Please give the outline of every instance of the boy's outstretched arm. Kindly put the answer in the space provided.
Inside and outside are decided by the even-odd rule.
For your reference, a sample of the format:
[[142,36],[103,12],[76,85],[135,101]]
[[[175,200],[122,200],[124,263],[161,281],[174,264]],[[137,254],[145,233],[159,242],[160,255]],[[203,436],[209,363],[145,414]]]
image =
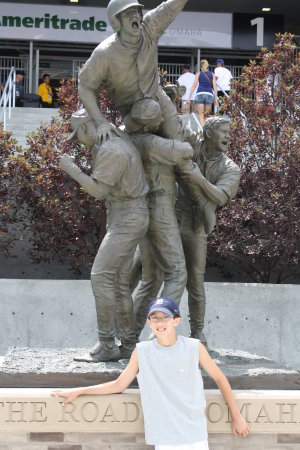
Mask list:
[[65,399],[62,405],[65,405],[81,395],[97,395],[114,394],[123,392],[130,384],[135,378],[138,372],[138,359],[137,350],[135,349],[132,354],[129,363],[127,367],[117,379],[113,381],[104,383],[98,385],[64,390],[56,390],[51,392],[51,395],[58,397],[64,397]]
[[59,166],[62,170],[70,175],[73,179],[79,183],[88,194],[94,197],[99,200],[103,200],[106,196],[110,190],[110,186],[103,183],[94,179],[90,176],[86,175],[75,163],[75,158],[67,154],[63,154],[59,161]]
[[220,390],[225,401],[228,405],[231,414],[232,420],[232,428],[233,434],[238,436],[245,437],[251,432],[248,425],[244,418],[241,414],[239,410],[235,400],[228,380],[224,374],[212,359],[207,351],[203,345],[199,342],[199,362],[201,366],[214,380]]

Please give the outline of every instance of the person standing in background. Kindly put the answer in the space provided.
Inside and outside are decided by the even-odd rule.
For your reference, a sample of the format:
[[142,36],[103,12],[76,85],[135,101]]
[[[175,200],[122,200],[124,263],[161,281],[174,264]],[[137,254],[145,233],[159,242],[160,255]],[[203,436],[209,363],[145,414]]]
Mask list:
[[200,61],[200,72],[196,73],[194,82],[188,97],[188,101],[191,101],[192,96],[198,83],[198,87],[197,92],[195,99],[195,103],[197,107],[199,118],[200,125],[203,127],[205,120],[205,114],[210,113],[212,104],[218,105],[217,90],[215,75],[209,70],[209,65],[208,60],[204,59]]
[[23,82],[24,78],[24,72],[22,71],[16,71],[16,75],[15,92],[15,106],[18,107],[22,107],[23,105],[24,88]]
[[224,67],[224,59],[220,58],[216,59],[217,66],[214,71],[215,77],[216,79],[218,98],[225,96],[224,91],[228,96],[230,92],[230,83],[232,78],[233,78],[231,73],[230,70]]
[[193,112],[194,110],[194,105],[195,93],[192,94],[191,100],[190,102],[188,101],[189,93],[193,84],[195,79],[195,75],[190,71],[190,66],[191,65],[187,64],[183,66],[183,74],[179,77],[177,81],[180,86],[184,86],[186,88],[186,92],[185,93],[182,97],[182,104],[181,109],[183,114],[189,114]]
[[38,94],[42,99],[40,107],[43,108],[52,108],[53,97],[53,93],[52,89],[50,85],[50,75],[48,74],[44,74],[43,77],[43,83],[40,84],[38,88]]
[[[15,92],[15,106],[18,107],[22,107],[23,105],[24,87],[23,83],[24,77],[24,72],[17,69],[16,73]],[[4,83],[1,83],[1,95],[4,90],[6,82],[2,82]]]

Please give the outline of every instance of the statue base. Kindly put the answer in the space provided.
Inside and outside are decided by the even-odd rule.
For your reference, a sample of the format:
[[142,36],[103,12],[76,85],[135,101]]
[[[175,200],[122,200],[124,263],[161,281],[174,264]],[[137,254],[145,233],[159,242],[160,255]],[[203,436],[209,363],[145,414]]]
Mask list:
[[[127,365],[128,360],[122,360],[118,362],[96,363],[90,363],[74,361],[74,357],[88,354],[89,350],[80,348],[44,348],[10,347],[0,367],[0,388],[48,388],[85,386],[103,383],[117,378]],[[280,365],[275,362],[260,356],[237,350],[211,349],[210,353],[212,357],[226,375],[233,389],[300,390],[299,371]],[[204,389],[216,389],[215,382],[203,371]],[[136,380],[130,387],[138,387]]]

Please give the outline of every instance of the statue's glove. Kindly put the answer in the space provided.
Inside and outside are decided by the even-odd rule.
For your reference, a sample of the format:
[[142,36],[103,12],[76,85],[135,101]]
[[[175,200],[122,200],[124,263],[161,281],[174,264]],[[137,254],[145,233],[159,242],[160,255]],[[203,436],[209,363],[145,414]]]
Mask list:
[[172,101],[174,103],[176,99],[181,97],[185,94],[186,90],[186,88],[185,86],[181,86],[177,80],[175,84],[171,84],[164,86],[165,91]]
[[81,173],[81,169],[75,164],[75,159],[74,157],[67,154],[63,154],[59,160],[59,167],[65,172],[69,174],[72,178],[76,178],[77,175]]
[[96,135],[96,143],[97,145],[101,145],[105,143],[108,140],[112,139],[112,137],[117,136],[121,136],[121,132],[120,131],[117,127],[110,123],[106,121],[101,124],[97,126]]

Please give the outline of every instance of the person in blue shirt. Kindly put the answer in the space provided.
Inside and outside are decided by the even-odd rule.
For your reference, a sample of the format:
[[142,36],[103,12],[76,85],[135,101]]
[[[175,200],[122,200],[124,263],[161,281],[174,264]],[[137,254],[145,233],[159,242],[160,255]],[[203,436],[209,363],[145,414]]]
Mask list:
[[198,83],[197,93],[194,101],[198,111],[199,117],[199,121],[202,127],[203,127],[205,119],[205,115],[208,115],[210,113],[212,105],[214,104],[218,107],[218,101],[216,80],[215,76],[209,69],[209,64],[207,60],[203,59],[200,63],[200,71],[196,73],[194,83],[191,89],[189,94],[188,101],[191,101],[192,96],[195,89]]

